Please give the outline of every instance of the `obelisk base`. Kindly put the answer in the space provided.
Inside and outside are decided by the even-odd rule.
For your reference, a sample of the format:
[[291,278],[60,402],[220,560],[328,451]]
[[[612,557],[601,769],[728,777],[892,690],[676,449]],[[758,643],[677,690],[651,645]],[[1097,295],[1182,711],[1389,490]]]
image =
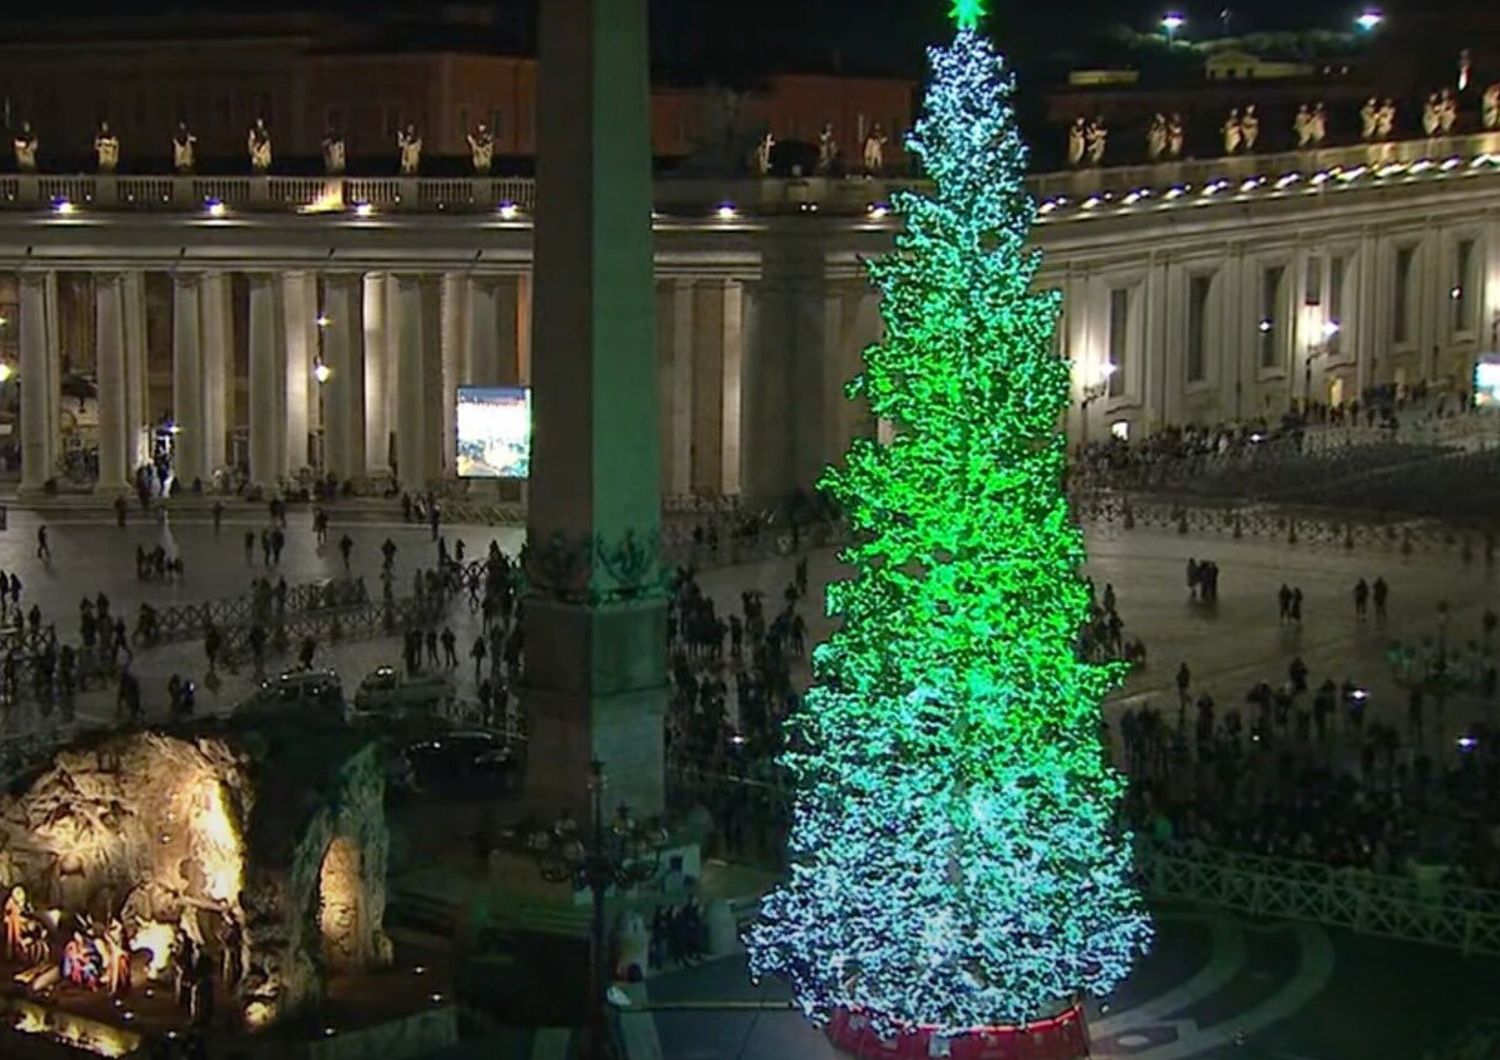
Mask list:
[[604,763],[607,780],[605,806],[610,813],[623,802],[638,820],[660,814],[664,808],[664,715],[667,704],[665,602],[657,598],[589,606],[527,598],[526,682],[521,691],[529,728],[526,789],[527,800],[554,813],[566,806],[579,813],[587,808],[589,763],[596,758]]

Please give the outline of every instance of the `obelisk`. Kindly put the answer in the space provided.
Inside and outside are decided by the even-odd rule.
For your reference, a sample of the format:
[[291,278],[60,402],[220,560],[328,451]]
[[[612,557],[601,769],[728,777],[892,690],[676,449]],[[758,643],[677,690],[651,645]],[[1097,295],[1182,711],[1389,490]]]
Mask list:
[[660,498],[654,325],[651,144],[646,0],[548,0],[540,6],[540,71],[533,330],[534,437],[528,520],[524,701],[531,730],[527,787],[533,799],[583,809],[590,759],[606,765],[609,806],[624,802],[641,817],[660,811],[663,800],[663,716],[666,700],[665,602],[659,557]]

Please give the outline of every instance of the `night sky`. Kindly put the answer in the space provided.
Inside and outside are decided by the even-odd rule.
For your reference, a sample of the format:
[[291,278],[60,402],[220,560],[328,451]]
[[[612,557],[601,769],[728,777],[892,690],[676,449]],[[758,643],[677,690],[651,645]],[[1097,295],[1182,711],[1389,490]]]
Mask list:
[[[776,70],[831,71],[921,77],[924,44],[939,38],[947,27],[948,0],[650,0],[657,76],[699,80],[707,73],[727,80]],[[1228,3],[1232,34],[1317,29],[1348,31],[1365,0],[993,0],[989,29],[1023,72],[1046,80],[1070,67],[1110,62],[1111,28],[1123,26],[1151,33],[1165,10],[1181,11],[1189,20],[1183,35],[1190,38],[1219,34],[1221,12]],[[55,0],[40,6],[32,0],[0,0],[0,15],[5,21],[169,13],[200,15],[286,10],[326,17],[344,13],[366,25],[384,13],[383,22],[432,17],[442,7],[490,7],[496,11],[500,47],[529,52],[536,0],[92,0]],[[1498,6],[1491,0],[1373,0],[1397,26],[1405,10],[1431,13],[1458,28]]]

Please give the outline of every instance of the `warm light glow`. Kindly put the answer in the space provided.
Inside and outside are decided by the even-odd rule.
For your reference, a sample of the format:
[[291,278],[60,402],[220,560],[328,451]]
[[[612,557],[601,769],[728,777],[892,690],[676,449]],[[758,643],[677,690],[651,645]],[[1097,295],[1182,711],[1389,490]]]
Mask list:
[[205,209],[210,216],[216,218],[222,218],[226,212],[226,206],[222,201],[216,198],[210,198],[205,201]]
[[193,825],[194,851],[206,878],[206,890],[211,897],[226,902],[237,902],[243,883],[244,854],[238,829],[230,818],[223,796],[223,785],[216,779],[208,779],[201,784],[193,799]]
[[318,361],[313,368],[313,374],[317,383],[322,384],[326,383],[332,375],[332,371],[324,362]]
[[145,951],[151,953],[146,975],[152,980],[159,980],[166,975],[169,969],[176,928],[173,924],[157,921],[144,921],[134,933],[130,941],[131,951]]
[[499,213],[502,219],[507,221],[514,220],[520,215],[520,209],[515,203],[507,201],[500,204],[499,209]]
[[0,362],[0,384],[7,382],[14,376],[14,370],[10,364]]
[[311,214],[338,211],[344,209],[343,190],[341,181],[334,180],[326,183],[322,192],[309,204],[299,208],[298,212],[304,214]]
[[70,216],[75,213],[76,207],[66,198],[59,197],[53,201],[52,207],[54,212],[60,216]]
[[357,217],[364,218],[368,218],[372,216],[374,212],[374,206],[368,202],[360,202],[355,204],[354,211]]
[[316,324],[320,329],[328,327],[332,320],[324,313],[320,312],[316,319]]
[[1338,334],[1341,330],[1341,324],[1335,320],[1327,320],[1322,326],[1322,332],[1325,339],[1329,339]]

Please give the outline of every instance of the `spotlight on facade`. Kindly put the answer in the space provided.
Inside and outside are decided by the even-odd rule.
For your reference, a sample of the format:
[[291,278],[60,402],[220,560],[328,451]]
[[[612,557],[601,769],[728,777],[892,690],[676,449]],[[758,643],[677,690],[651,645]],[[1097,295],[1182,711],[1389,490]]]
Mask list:
[[717,217],[721,220],[732,220],[738,216],[738,211],[733,203],[726,202],[720,204],[716,211]]
[[1275,187],[1279,190],[1283,190],[1302,179],[1300,172],[1290,172],[1280,177],[1276,182]]
[[508,221],[516,219],[520,213],[519,207],[513,202],[506,201],[499,204],[499,213],[502,219]]
[[1162,17],[1160,24],[1167,37],[1169,43],[1173,41],[1176,35],[1186,24],[1186,18],[1179,12],[1169,11]]
[[1267,334],[1272,330],[1273,326],[1272,320],[1268,318],[1264,318],[1258,323],[1257,328],[1261,334]]
[[71,216],[76,210],[75,205],[65,197],[60,196],[52,199],[52,209],[54,213],[60,216]]
[[317,383],[321,385],[327,383],[332,374],[332,370],[324,363],[318,360],[313,369],[313,375]]
[[1464,291],[1462,285],[1454,285],[1450,290],[1450,299],[1454,301],[1458,301],[1462,299]]
[[1355,20],[1356,27],[1365,32],[1371,32],[1383,23],[1384,19],[1383,15],[1378,9],[1366,8]]
[[0,362],[0,385],[7,382],[15,375],[13,367],[6,363]]
[[872,203],[867,208],[867,214],[872,219],[879,220],[885,218],[891,212],[887,203]]
[[1322,326],[1322,334],[1325,340],[1331,339],[1341,331],[1341,324],[1336,320],[1329,320],[1324,322]]
[[374,208],[371,203],[362,201],[354,204],[354,211],[357,217],[362,218],[367,218],[372,216],[374,212]]
[[1440,167],[1441,171],[1448,172],[1462,165],[1462,158],[1453,156],[1443,162]]
[[205,209],[209,216],[215,218],[222,218],[226,212],[226,207],[223,201],[214,197],[210,197],[205,200]]
[[318,328],[323,329],[328,327],[331,322],[331,318],[326,315],[326,313],[320,312],[316,319],[316,324]]

